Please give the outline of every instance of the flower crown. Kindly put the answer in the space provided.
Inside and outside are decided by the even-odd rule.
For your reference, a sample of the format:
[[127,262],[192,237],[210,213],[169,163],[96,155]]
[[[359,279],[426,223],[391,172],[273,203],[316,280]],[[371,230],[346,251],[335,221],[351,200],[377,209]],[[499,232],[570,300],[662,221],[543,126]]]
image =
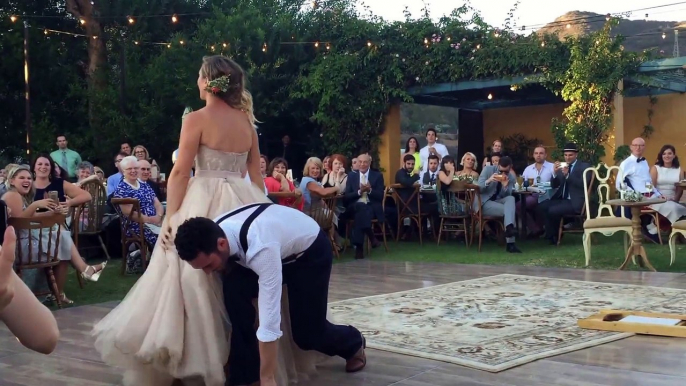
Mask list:
[[224,75],[209,81],[208,82],[205,90],[214,94],[217,94],[221,92],[227,92],[230,87],[230,78],[228,75]]

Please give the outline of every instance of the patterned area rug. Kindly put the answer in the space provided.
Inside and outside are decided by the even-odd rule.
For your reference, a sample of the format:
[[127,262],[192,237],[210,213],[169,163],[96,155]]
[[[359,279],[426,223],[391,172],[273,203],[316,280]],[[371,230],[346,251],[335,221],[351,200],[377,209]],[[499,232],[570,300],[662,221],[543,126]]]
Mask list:
[[498,372],[539,359],[586,348],[629,337],[633,334],[596,331],[581,329],[576,324],[578,319],[587,317],[603,309],[623,309],[686,314],[686,291],[682,290],[643,286],[612,284],[504,274],[403,292],[353,299],[331,303],[331,313],[337,323],[348,323],[360,329],[367,339],[367,347],[403,354],[447,362],[492,372]]

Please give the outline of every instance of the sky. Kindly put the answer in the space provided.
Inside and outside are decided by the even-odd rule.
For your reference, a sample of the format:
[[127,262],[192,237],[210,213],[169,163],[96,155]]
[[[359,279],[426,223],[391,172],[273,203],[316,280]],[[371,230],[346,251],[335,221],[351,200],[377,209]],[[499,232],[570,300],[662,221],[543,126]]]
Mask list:
[[[674,21],[686,21],[686,1],[670,0],[575,0],[571,1],[553,0],[521,0],[515,15],[517,26],[539,26],[552,21],[566,12],[578,10],[603,14],[633,11],[629,19],[643,20],[647,12],[649,20]],[[432,18],[437,18],[445,14],[449,14],[453,9],[463,5],[466,1],[460,0],[364,0],[365,4],[377,15],[389,20],[404,20],[403,11],[406,5],[413,15],[419,16],[424,3],[428,3]],[[478,9],[487,23],[496,27],[502,26],[516,0],[474,0],[470,2],[472,7]],[[638,10],[668,4],[675,4],[659,8],[644,10]]]

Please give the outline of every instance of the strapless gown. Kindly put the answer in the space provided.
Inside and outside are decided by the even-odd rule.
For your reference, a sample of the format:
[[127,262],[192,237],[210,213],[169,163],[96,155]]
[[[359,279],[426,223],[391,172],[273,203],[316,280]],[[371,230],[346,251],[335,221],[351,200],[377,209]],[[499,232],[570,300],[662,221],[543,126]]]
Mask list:
[[[221,279],[218,274],[209,275],[201,270],[196,270],[180,259],[174,247],[166,252],[158,241],[147,269],[120,304],[94,326],[95,346],[106,363],[124,369],[124,385],[169,386],[176,379],[182,379],[185,385],[223,386],[225,382],[224,366],[228,360],[230,326],[224,306]],[[190,180],[183,203],[177,213],[165,220],[175,229],[188,218],[197,217],[214,218],[237,207],[252,203],[269,201],[262,191],[242,178],[246,168],[247,153],[226,153],[201,146],[196,157],[196,176]],[[307,379],[315,370],[315,364],[322,360],[321,354],[299,350],[292,338],[285,290],[282,302],[282,329],[284,334],[279,342],[278,385],[286,385]]]

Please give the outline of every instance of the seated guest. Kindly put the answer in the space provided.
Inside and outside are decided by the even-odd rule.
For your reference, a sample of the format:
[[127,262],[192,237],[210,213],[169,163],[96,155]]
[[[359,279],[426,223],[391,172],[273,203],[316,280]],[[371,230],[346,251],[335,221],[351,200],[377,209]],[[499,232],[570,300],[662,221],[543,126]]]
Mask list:
[[351,171],[353,172],[357,172],[358,170],[358,160],[356,157],[352,159],[351,164]]
[[322,178],[327,175],[331,172],[331,160],[332,162],[331,156],[326,155],[322,162],[323,164],[323,169]]
[[417,199],[416,195],[412,201],[413,202],[408,202],[416,190],[415,186],[419,185],[419,174],[414,172],[415,166],[415,157],[411,154],[406,154],[403,161],[404,161],[403,166],[396,172],[395,179],[395,183],[402,185],[402,188],[397,188],[396,191],[398,195],[410,208],[411,213],[405,213],[400,215],[417,214],[418,210]]
[[269,164],[269,160],[267,156],[263,154],[264,155],[260,155],[260,172],[262,176],[263,180],[264,179],[268,177],[267,171],[267,168]]
[[[97,281],[100,276],[99,272],[105,268],[106,262],[96,266],[88,266],[77,250],[72,240],[70,232],[62,227],[59,234],[59,250],[55,250],[57,233],[56,228],[51,232],[37,230],[19,230],[18,237],[24,257],[37,255],[39,248],[52,248],[52,252],[61,263],[54,269],[56,283],[62,302],[69,304],[74,303],[63,294],[70,262],[85,280]],[[35,195],[33,179],[28,166],[24,165],[18,165],[9,172],[7,183],[8,191],[0,198],[6,203],[10,217],[25,218],[41,218],[47,213],[63,211],[63,206],[49,198],[34,199]],[[37,168],[41,174],[54,172],[54,168],[41,159]],[[37,213],[40,209],[43,213]],[[47,158],[52,162],[52,158]]]
[[474,170],[476,163],[476,157],[472,152],[468,152],[463,155],[460,164],[464,168],[456,173],[457,176],[464,176],[471,177],[475,180],[477,180],[480,174]]
[[[299,195],[303,195],[298,188],[297,190],[294,183],[287,178],[286,175],[288,168],[288,164],[285,158],[277,157],[271,161],[267,170],[268,177],[264,181],[268,193],[286,192],[295,193]],[[294,197],[278,198],[278,204],[291,207],[292,207],[298,199]],[[303,210],[303,202],[301,201],[298,209]]]
[[[306,212],[319,207],[323,207],[324,203],[321,201],[321,197],[339,193],[340,192],[338,187],[333,187],[325,188],[318,180],[320,177],[323,170],[323,163],[318,157],[310,157],[306,163],[303,172],[303,177],[300,183],[300,190],[302,191],[304,204],[302,210]],[[315,192],[315,195],[310,194]]]
[[[131,236],[140,234],[140,229],[137,220],[141,220],[145,227],[143,232],[146,241],[150,247],[154,247],[157,240],[162,222],[164,212],[164,208],[156,196],[152,188],[147,183],[141,182],[138,178],[139,170],[138,161],[135,156],[128,156],[123,158],[119,166],[125,175],[113,193],[113,198],[133,198],[139,201],[140,212],[135,215],[141,215],[140,219],[132,217],[133,205],[120,205],[121,212],[124,216],[132,220],[126,230],[127,234]],[[142,268],[142,262],[140,258],[130,259],[127,269],[128,272],[139,272]]]
[[133,155],[140,161],[146,161],[150,166],[149,175],[151,176],[147,179],[150,181],[157,182],[159,175],[159,167],[156,160],[152,159],[148,151],[143,145],[138,145],[133,148]]
[[322,181],[322,185],[325,187],[338,187],[340,192],[345,191],[345,185],[347,181],[347,174],[345,168],[347,160],[343,155],[339,154],[335,154],[330,157],[331,167],[331,172],[323,176]]
[[48,193],[52,191],[56,191],[58,196],[59,204],[65,208],[62,209],[67,209],[71,207],[76,207],[91,200],[91,195],[77,186],[57,176],[54,160],[50,157],[46,155],[40,155],[34,160],[33,169],[35,177],[33,184],[35,192],[34,200],[41,200],[48,197]]
[[492,158],[496,153],[497,155],[497,159],[500,159],[502,148],[502,141],[501,141],[497,139],[493,141],[490,151],[490,154],[486,157],[484,159],[482,165],[482,170],[487,166],[496,165],[493,162]]
[[494,152],[488,157],[490,166],[498,166],[500,160],[502,156],[502,154],[498,152]]
[[[435,186],[437,181],[438,173],[439,172],[438,168],[440,161],[439,157],[433,154],[428,157],[428,167],[427,171],[423,172],[420,180],[422,185],[427,186]],[[416,163],[415,168],[416,170]]]
[[139,169],[139,180],[148,184],[152,189],[156,196],[159,201],[165,201],[165,198],[163,196],[158,183],[152,180],[152,173],[153,167],[146,159],[138,161]]
[[98,178],[100,181],[101,182],[106,182],[105,176],[103,170],[99,167],[98,166],[94,166],[94,173]]
[[375,219],[380,223],[384,222],[383,202],[385,194],[385,186],[383,176],[380,172],[369,169],[373,158],[368,154],[362,154],[357,157],[358,161],[358,172],[349,174],[343,201],[346,206],[346,217],[353,219],[352,238],[352,243],[355,248],[355,259],[364,259],[364,245],[365,235],[369,237],[372,247],[376,247],[380,244],[373,233],[372,226],[372,220]]
[[[591,165],[577,159],[578,151],[576,144],[570,142],[566,144],[563,150],[563,155],[567,165],[563,168],[560,162],[555,162],[553,166],[553,178],[551,181],[551,187],[557,190],[550,200],[539,203],[537,207],[537,213],[540,218],[545,218],[545,237],[553,244],[557,244],[558,233],[561,219],[566,215],[571,215],[580,214],[585,204],[585,196],[586,186],[584,185],[583,172]],[[586,178],[590,182],[590,175]]]
[[486,166],[479,177],[478,182],[481,192],[481,208],[478,207],[478,199],[474,203],[474,210],[478,211],[481,210],[483,216],[503,217],[504,219],[506,242],[507,242],[506,251],[510,253],[522,253],[515,244],[516,229],[515,228],[515,200],[512,193],[516,179],[511,172],[512,170],[512,160],[508,157],[502,157],[497,165]]
[[[650,170],[653,185],[659,193],[659,195],[668,201],[662,204],[651,205],[650,208],[655,210],[672,223],[676,222],[686,215],[686,206],[679,204],[680,197],[677,194],[675,184],[682,180],[683,175],[674,146],[670,145],[663,146],[658,155],[656,165],[652,166]],[[658,229],[654,222],[647,226],[648,233],[652,235],[657,235]]]
[[[400,158],[401,162],[401,165],[404,164],[404,160],[406,155],[413,155],[415,158],[415,168],[414,172],[417,173],[424,169],[421,162],[421,158],[417,139],[413,136],[408,138],[404,151]],[[430,156],[435,154],[431,154]]]
[[107,196],[110,197],[118,186],[123,176],[121,168],[120,163],[123,158],[129,156],[124,152],[120,152],[115,156],[114,161],[115,167],[117,168],[117,172],[107,178]]
[[87,161],[82,161],[77,167],[77,182],[74,184],[79,187],[86,182],[96,180],[100,180],[98,176],[94,172],[94,167],[91,163]]
[[[550,183],[553,178],[553,174],[554,164],[546,160],[547,155],[546,150],[541,144],[534,149],[534,163],[528,166],[523,172],[522,177],[526,180],[533,180],[536,185],[543,183]],[[534,234],[540,236],[543,231],[543,218],[527,213],[526,216],[528,228]],[[526,200],[526,205],[527,211],[535,211],[539,203],[551,198],[547,194],[543,194],[533,193],[533,194],[524,196]]]

